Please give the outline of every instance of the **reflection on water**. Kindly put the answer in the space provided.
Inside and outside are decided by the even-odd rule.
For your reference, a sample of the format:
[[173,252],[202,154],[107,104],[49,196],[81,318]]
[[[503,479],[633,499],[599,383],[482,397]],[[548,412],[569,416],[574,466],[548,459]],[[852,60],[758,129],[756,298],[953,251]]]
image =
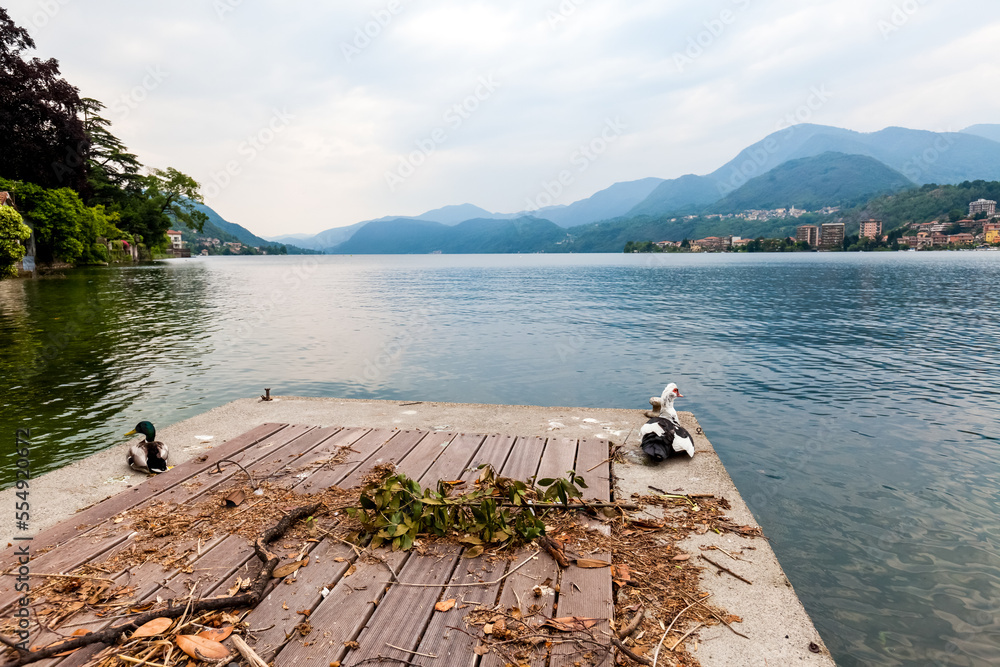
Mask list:
[[[1000,654],[999,467],[997,463],[1000,308],[986,290],[1000,278],[1000,253],[899,253],[863,255],[727,256],[487,256],[219,258],[187,260],[129,269],[82,269],[60,279],[0,282],[0,430],[30,427],[37,436],[36,464],[54,468],[115,443],[142,418],[167,425],[237,398],[257,396],[266,385],[281,394],[494,403],[645,408],[645,398],[670,380],[677,381],[720,454],[768,534],[789,575],[840,665],[988,665]],[[3,483],[11,483],[11,451],[6,449]]]

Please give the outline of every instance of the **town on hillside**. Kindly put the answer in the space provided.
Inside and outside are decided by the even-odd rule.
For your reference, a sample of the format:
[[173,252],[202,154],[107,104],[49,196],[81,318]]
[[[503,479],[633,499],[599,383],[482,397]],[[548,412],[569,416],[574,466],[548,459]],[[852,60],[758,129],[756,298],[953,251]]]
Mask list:
[[[861,220],[857,236],[847,236],[846,223],[842,221],[796,227],[796,236],[776,239],[760,238],[753,239],[736,236],[711,236],[695,240],[628,243],[624,252],[736,252],[803,251],[919,250],[990,248],[1000,249],[1000,218],[997,214],[997,201],[981,198],[969,204],[968,217],[957,220],[909,223],[885,233],[881,219]],[[734,217],[757,220],[759,215],[779,214],[772,217],[799,217],[807,212],[792,208],[772,211],[747,211]],[[834,213],[840,209],[827,208],[820,213]]]

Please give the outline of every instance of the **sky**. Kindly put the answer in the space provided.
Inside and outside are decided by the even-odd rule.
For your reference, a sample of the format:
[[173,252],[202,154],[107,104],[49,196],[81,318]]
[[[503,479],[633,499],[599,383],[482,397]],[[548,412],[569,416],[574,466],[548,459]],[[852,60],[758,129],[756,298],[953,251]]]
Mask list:
[[445,205],[471,203],[494,212],[513,213],[549,203],[570,204],[620,181],[713,172],[747,146],[791,122],[810,122],[869,132],[892,126],[951,132],[1000,119],[1000,60],[994,55],[1000,31],[994,0],[572,0],[360,0],[326,3],[281,3],[270,0],[183,0],[135,2],[120,0],[6,0],[2,6],[36,39],[38,57],[59,59],[63,76],[88,96],[103,101],[114,132],[148,167],[175,167],[200,181],[205,202],[225,218],[263,236],[316,232],[387,215],[416,215]]

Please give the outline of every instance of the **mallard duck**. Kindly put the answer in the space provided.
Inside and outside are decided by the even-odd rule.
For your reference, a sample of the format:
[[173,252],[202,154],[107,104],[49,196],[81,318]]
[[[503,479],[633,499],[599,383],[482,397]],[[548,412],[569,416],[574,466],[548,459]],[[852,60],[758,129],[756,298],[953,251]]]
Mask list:
[[141,434],[146,437],[145,441],[141,441],[131,446],[127,458],[128,465],[137,471],[155,474],[167,472],[167,459],[169,454],[167,445],[155,440],[155,428],[151,422],[143,421],[136,425],[135,429],[124,435],[129,436]]

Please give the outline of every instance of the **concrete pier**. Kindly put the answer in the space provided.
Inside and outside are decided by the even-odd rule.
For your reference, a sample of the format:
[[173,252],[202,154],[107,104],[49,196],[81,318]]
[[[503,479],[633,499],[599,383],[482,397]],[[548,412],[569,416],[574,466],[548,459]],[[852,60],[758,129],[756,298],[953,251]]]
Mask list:
[[[612,468],[616,499],[627,500],[632,494],[651,495],[650,486],[681,494],[710,494],[727,499],[733,508],[726,514],[740,525],[758,525],[692,414],[680,413],[682,422],[695,437],[696,457],[676,457],[656,466],[648,464],[639,450],[639,428],[646,420],[640,410],[624,410],[356,400],[277,397],[268,403],[257,399],[239,400],[180,423],[157,430],[159,439],[169,444],[174,465],[196,457],[211,448],[264,422],[371,428],[389,428],[548,437],[597,438],[625,444],[625,464],[615,463]],[[699,630],[701,639],[694,654],[704,667],[826,665],[834,663],[766,540],[708,533],[691,537],[680,545],[696,559],[704,553],[753,584],[726,574],[716,574],[716,568],[701,560],[703,589],[713,594],[712,602],[744,620],[734,626],[749,638],[740,637],[723,625]],[[72,516],[75,512],[147,479],[125,466],[126,443],[121,444],[32,481],[32,529],[38,532]],[[701,547],[712,547],[736,554],[746,545],[754,548],[745,554],[748,560],[732,561],[719,550],[703,551]],[[14,488],[0,492],[0,500],[14,506]],[[12,526],[5,523],[1,536],[6,544],[13,537]]]

